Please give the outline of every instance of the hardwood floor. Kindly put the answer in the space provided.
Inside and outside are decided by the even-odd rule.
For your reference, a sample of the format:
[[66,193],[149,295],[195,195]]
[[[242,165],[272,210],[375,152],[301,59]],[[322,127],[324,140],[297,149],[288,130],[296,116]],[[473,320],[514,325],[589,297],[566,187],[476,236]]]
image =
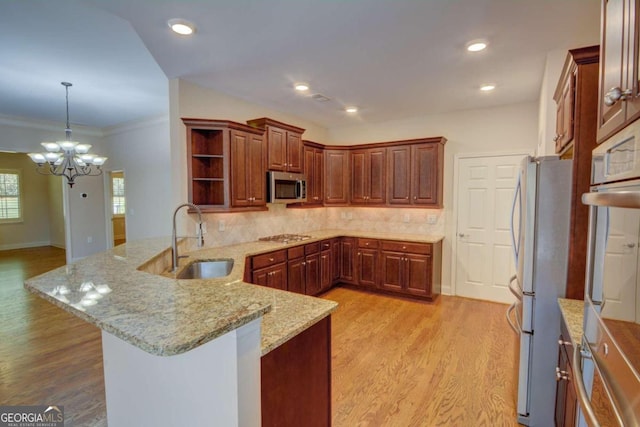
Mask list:
[[23,288],[23,281],[27,278],[40,274],[65,264],[65,250],[50,247],[6,251],[0,251],[0,405],[64,405],[66,426],[106,426],[106,412],[102,360],[101,337],[99,329],[71,315],[38,297],[31,294]]
[[[516,373],[515,368],[515,337],[504,320],[505,305],[445,296],[441,296],[436,303],[426,303],[335,287],[322,297],[340,302],[340,307],[332,318],[333,388],[333,425],[337,427],[368,426],[515,426]],[[37,248],[0,252],[0,405],[39,404],[64,405],[68,426],[107,426],[100,333],[98,329],[27,292],[21,284],[25,279],[65,264],[64,251],[56,248]]]
[[516,372],[516,338],[504,319],[505,305],[442,295],[434,304],[383,296],[342,288],[334,288],[322,297],[339,302],[340,306],[332,318],[333,406],[333,425],[337,427],[358,426],[517,426],[516,411],[517,377]]

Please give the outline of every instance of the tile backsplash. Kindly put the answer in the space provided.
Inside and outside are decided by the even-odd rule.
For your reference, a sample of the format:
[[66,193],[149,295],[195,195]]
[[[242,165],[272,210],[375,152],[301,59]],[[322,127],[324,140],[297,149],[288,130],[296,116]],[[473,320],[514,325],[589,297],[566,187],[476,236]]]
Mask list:
[[287,209],[286,205],[268,204],[269,211],[238,213],[205,214],[204,218],[206,225],[205,245],[209,247],[214,246],[222,246],[256,240],[261,237],[286,233],[302,234],[306,232],[323,229],[368,230],[379,232],[389,231],[401,233],[411,233],[425,235],[444,235],[444,211],[439,209],[360,208],[356,207],[332,207],[305,209]]

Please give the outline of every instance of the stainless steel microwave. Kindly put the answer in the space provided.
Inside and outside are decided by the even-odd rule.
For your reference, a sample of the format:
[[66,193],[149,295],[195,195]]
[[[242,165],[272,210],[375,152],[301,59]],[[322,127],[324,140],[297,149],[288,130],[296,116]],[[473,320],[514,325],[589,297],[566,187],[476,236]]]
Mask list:
[[306,188],[306,176],[303,174],[269,171],[267,175],[268,203],[298,203],[307,201]]

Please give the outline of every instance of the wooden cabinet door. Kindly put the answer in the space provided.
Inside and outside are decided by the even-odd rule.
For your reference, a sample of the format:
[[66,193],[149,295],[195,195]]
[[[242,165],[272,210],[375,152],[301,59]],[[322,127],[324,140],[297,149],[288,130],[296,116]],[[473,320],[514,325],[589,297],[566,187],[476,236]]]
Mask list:
[[320,273],[320,254],[316,253],[316,254],[306,256],[304,268],[305,268],[305,291],[306,295],[316,295],[321,292]]
[[387,169],[388,191],[388,202],[393,205],[407,205],[411,203],[410,199],[411,193],[411,165],[410,161],[411,155],[411,150],[410,146],[396,146],[388,148],[388,164]]
[[279,171],[286,171],[287,155],[287,133],[285,130],[273,127],[268,127],[267,133],[268,141],[268,170]]
[[404,280],[405,288],[405,292],[413,295],[426,296],[431,296],[431,276],[432,260],[429,255],[413,254],[410,253],[405,255],[405,275]]
[[241,207],[250,205],[251,192],[249,183],[246,177],[250,174],[247,160],[249,157],[251,149],[251,144],[249,140],[250,136],[245,133],[232,130],[230,133],[231,183],[231,205],[234,207]]
[[[332,250],[323,250],[320,254],[320,288],[322,292],[323,292],[331,288],[333,279],[332,272]],[[329,247],[331,246],[329,243]]]
[[356,251],[356,243],[355,238],[346,237],[341,239],[341,254],[340,281],[353,284],[356,283],[356,267],[355,263]]
[[600,74],[598,116],[598,133],[597,138],[600,143],[624,124],[626,113],[626,103],[620,100],[611,105],[606,104],[606,94],[613,88],[619,88],[623,91],[628,89],[626,56],[625,52],[628,48],[626,34],[629,30],[628,13],[627,9],[630,4],[635,4],[635,0],[604,0],[602,6],[601,22],[604,24],[601,33]]
[[386,200],[386,184],[387,180],[386,171],[386,148],[382,148],[378,149],[368,149],[368,179],[369,183],[368,202],[370,204],[384,204]]
[[304,258],[299,258],[288,261],[288,270],[287,274],[288,278],[288,291],[297,293],[302,294],[306,294],[305,285],[305,270],[304,266],[305,262]]
[[246,162],[247,166],[246,170],[247,176],[248,193],[250,197],[250,206],[266,206],[266,171],[265,167],[266,163],[266,149],[262,136],[254,135],[250,135],[248,141],[248,146]]
[[411,172],[412,176],[412,199],[410,203],[420,205],[430,205],[436,207],[441,203],[438,193],[438,180],[439,172],[438,168],[442,167],[438,158],[439,144],[423,144],[412,146],[412,168]]
[[252,276],[252,283],[277,289],[287,290],[287,264],[285,263],[278,264],[260,269],[254,270]]
[[324,197],[324,177],[325,173],[324,168],[324,150],[320,149],[314,149],[313,178],[313,183],[312,181],[313,192],[312,196],[314,203],[322,204]]
[[404,257],[403,253],[388,251],[381,251],[380,274],[379,288],[397,292],[402,291],[403,277]]
[[302,142],[301,135],[297,133],[287,131],[286,156],[286,170],[290,172],[298,173],[302,173],[303,169],[303,161]]
[[262,137],[257,135],[253,135],[238,131],[233,130],[230,132],[231,171],[231,205],[234,207],[255,206],[266,205],[265,151]]
[[350,152],[351,164],[351,204],[367,204],[367,196],[370,192],[369,187],[370,184],[368,179],[367,156],[367,150],[354,150]]
[[325,150],[325,193],[324,204],[345,205],[349,203],[349,152],[346,150]]
[[633,91],[631,95],[626,102],[626,120],[629,122],[640,115],[640,8],[640,3],[636,0],[630,0],[628,5],[629,25],[630,30],[628,43],[629,47],[629,56],[627,60],[627,87]]
[[376,272],[378,250],[372,249],[363,249],[359,248],[358,250],[357,259],[358,285],[373,287],[377,286],[377,270]]
[[341,247],[341,242],[339,238],[331,239],[332,251],[331,249],[332,265],[332,284],[338,283],[340,279],[340,274],[342,258]]
[[556,135],[554,136],[555,146],[555,152],[559,153],[573,140],[574,134],[575,95],[575,90],[576,78],[575,73],[571,73],[568,77],[564,84],[560,98],[557,104],[556,127]]

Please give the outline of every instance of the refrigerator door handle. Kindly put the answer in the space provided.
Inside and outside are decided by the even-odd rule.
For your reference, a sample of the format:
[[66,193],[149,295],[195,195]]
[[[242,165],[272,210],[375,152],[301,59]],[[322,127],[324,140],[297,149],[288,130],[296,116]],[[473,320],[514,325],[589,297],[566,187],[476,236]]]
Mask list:
[[511,328],[516,334],[516,335],[520,335],[521,333],[521,329],[519,329],[519,324],[517,327],[514,323],[511,318],[512,316],[511,312],[512,313],[516,306],[517,302],[514,302],[514,303],[510,305],[506,312],[506,318],[508,323]]
[[516,289],[513,285],[513,284],[517,279],[517,275],[514,275],[510,278],[508,288],[511,293],[520,301],[522,301],[523,297],[521,292],[520,289]]
[[[520,222],[522,211],[521,213],[522,206],[521,195],[521,175],[518,175],[518,178],[514,195],[511,212],[511,222],[510,226],[512,244],[512,248],[514,256],[515,264],[516,268],[518,267],[519,247],[518,248],[519,241],[517,244],[516,240],[514,224],[516,205],[518,205],[519,213],[518,217]],[[520,223],[518,225],[520,229]],[[519,228],[519,234],[521,231]]]

